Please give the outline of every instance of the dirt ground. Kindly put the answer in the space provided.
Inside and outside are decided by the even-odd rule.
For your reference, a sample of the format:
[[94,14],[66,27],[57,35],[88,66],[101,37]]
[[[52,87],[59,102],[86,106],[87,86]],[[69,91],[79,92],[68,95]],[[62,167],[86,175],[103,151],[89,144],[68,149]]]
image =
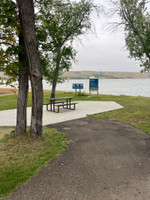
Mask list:
[[12,196],[8,199],[13,200],[41,200],[39,199],[48,200],[150,200],[150,137],[147,133],[127,124],[105,120],[85,117],[80,119],[68,121],[61,123],[50,125],[48,126],[67,133],[69,139],[74,141],[73,142],[68,150],[61,156],[48,163],[41,170],[38,175],[25,184],[12,194]]
[[[3,94],[12,93],[17,93],[18,91],[18,89],[15,89],[11,88],[13,89],[9,88],[0,88],[0,94],[3,93]],[[51,90],[44,90],[44,92],[51,92]],[[56,91],[59,92],[68,92],[66,91]],[[31,92],[31,90],[28,91]]]
[[[0,93],[9,93],[18,92],[18,89],[15,89],[11,88],[13,89],[9,88],[0,88]],[[43,90],[46,92],[51,92],[51,90]],[[29,89],[29,91],[30,91],[30,90]]]
[[4,88],[0,88],[0,93],[11,93],[18,92],[18,89]]

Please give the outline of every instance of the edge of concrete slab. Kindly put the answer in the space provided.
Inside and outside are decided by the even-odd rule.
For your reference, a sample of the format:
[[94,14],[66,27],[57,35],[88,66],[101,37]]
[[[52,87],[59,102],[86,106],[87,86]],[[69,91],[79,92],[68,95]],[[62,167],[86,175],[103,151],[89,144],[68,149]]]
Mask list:
[[[123,108],[123,106],[122,106],[117,103],[113,101],[78,101],[78,103],[75,110],[60,109],[60,111],[59,113],[49,112],[47,111],[45,106],[43,106],[43,125],[45,125],[57,123],[80,118],[85,117],[88,115],[96,114],[110,111]],[[15,126],[16,124],[16,109],[14,109],[10,110],[0,111],[0,126]],[[31,107],[28,107],[27,110],[27,124],[30,125],[31,113]]]

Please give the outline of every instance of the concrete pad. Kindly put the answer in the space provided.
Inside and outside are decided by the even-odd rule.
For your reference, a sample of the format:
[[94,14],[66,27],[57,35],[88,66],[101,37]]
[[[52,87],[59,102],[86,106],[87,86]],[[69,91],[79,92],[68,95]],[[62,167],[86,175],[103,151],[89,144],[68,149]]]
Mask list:
[[[45,125],[57,123],[75,119],[80,119],[78,118],[86,117],[86,115],[89,115],[98,113],[105,112],[118,109],[123,108],[122,106],[113,101],[78,101],[78,103],[75,110],[70,110],[61,108],[59,113],[50,112],[46,110],[46,106],[43,106],[43,125]],[[0,111],[0,126],[15,126],[16,124],[16,109],[14,109],[10,110]],[[28,107],[27,110],[27,124],[30,125],[31,115],[31,107]]]

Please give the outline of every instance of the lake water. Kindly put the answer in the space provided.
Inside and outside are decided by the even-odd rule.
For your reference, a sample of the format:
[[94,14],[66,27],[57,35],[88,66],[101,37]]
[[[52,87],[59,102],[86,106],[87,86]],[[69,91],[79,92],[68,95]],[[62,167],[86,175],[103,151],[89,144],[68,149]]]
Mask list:
[[[150,79],[99,79],[99,94],[105,94],[122,95],[137,96],[141,96],[150,97]],[[58,84],[56,89],[58,90],[67,91],[74,91],[74,89],[72,89],[72,84],[75,83],[82,83],[84,84],[84,88],[80,91],[88,93],[89,91],[89,79],[70,79],[72,80],[67,80],[63,83],[62,84]],[[43,85],[44,89],[51,89],[51,87],[44,80]]]
[[[122,95],[137,96],[141,96],[150,97],[150,79],[99,79],[99,94],[103,94]],[[72,89],[72,84],[75,83],[83,83],[84,85],[82,92],[84,92],[88,93],[89,91],[89,79],[69,79],[71,80],[66,80],[64,83],[60,84],[58,84],[56,89],[62,91],[70,91],[74,92],[74,89]],[[44,79],[43,84],[43,88],[46,89],[51,89],[51,87]],[[10,86],[8,86],[0,85],[0,88],[6,88]]]

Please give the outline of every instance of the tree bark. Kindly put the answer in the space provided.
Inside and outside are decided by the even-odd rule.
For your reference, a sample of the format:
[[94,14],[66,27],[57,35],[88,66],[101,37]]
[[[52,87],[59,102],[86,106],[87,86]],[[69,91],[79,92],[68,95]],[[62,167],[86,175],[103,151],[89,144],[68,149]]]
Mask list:
[[59,74],[59,70],[61,58],[61,54],[60,56],[61,52],[61,48],[58,47],[58,51],[56,63],[56,67],[53,80],[52,87],[51,98],[55,98],[55,94],[57,82]]
[[17,120],[15,133],[17,137],[18,136],[26,132],[27,122],[26,109],[27,105],[28,93],[28,63],[25,51],[25,47],[23,37],[22,32],[20,32],[19,39],[19,46],[21,49],[21,51],[19,53],[19,91],[17,105]]
[[54,80],[52,85],[51,98],[55,98],[55,94],[57,81],[58,80]]
[[26,132],[27,123],[27,119],[26,110],[27,106],[28,90],[28,75],[27,77],[24,73],[20,72],[19,79],[20,79],[19,84],[19,92],[17,104],[17,120],[15,133],[17,137],[18,136]]
[[42,124],[43,104],[43,92],[42,77],[40,65],[40,60],[38,52],[38,48],[36,38],[35,26],[34,13],[34,9],[33,0],[17,0],[17,2],[20,14],[21,22],[21,28],[23,32],[24,40],[26,49],[26,53],[28,58],[30,74],[31,83],[32,91],[32,111],[31,122],[30,133],[32,137],[42,136]]

